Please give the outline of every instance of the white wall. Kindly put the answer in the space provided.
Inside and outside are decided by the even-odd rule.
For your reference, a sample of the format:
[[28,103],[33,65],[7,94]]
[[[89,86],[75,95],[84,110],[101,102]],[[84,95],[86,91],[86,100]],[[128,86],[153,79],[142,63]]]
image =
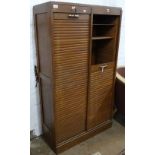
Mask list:
[[[34,37],[33,17],[33,12],[32,8],[34,5],[42,3],[47,2],[47,0],[30,0],[30,86],[31,84],[30,91],[30,130],[34,130],[34,133],[38,136],[40,135],[42,131],[41,128],[41,120],[40,111],[41,111],[39,99],[38,88],[35,88],[35,79],[34,72],[33,68],[36,63],[36,53]],[[56,1],[71,2],[89,4],[103,5],[107,6],[111,6],[122,7],[123,10],[124,8],[124,0],[90,0],[54,0]],[[125,58],[124,51],[125,53],[124,46],[124,39],[125,41],[124,34],[124,16],[123,14],[121,32],[120,43],[118,59],[118,66],[121,65],[125,65]]]

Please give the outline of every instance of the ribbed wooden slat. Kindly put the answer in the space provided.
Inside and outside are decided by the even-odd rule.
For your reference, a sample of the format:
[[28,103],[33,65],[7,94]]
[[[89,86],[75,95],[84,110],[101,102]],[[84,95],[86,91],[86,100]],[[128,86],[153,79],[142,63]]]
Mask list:
[[[106,81],[102,81],[98,80],[98,82],[94,81],[94,83],[92,80],[91,85],[91,87],[94,88],[95,87],[96,88],[103,88],[103,85],[108,85],[110,83],[111,85],[113,78],[107,78]],[[100,82],[100,86],[99,84]],[[102,84],[102,87],[101,86]]]
[[[85,100],[86,96],[81,98],[82,97],[78,97],[74,95],[70,97],[70,96],[69,97],[67,93],[67,95],[64,93],[61,94],[60,92],[59,96],[57,96],[59,102],[58,106],[59,105],[61,110],[62,110],[61,107],[64,107],[65,108],[69,103],[70,107],[68,110],[73,107],[77,107],[78,104],[78,108],[80,104],[81,106],[82,104]],[[83,92],[77,93],[75,94],[82,96],[80,95],[84,96],[82,95],[86,92],[85,91],[81,91]],[[76,102],[73,102],[74,98],[75,98],[79,99],[74,101]],[[79,107],[77,110],[80,110]],[[69,93],[70,94],[71,96],[71,93]],[[62,109],[65,110],[67,109]],[[59,107],[58,108],[59,110]]]
[[[55,91],[56,91],[56,93],[58,93],[59,96],[60,94],[66,94],[67,93],[71,95],[70,97],[72,97],[72,94],[74,93],[74,91],[79,91],[80,88],[81,88],[81,92],[87,92],[83,90],[84,88],[81,88],[81,87],[85,87],[86,85],[83,84],[83,85],[80,85],[80,88],[78,87],[78,89],[72,89],[72,87],[71,86],[66,87],[66,85],[61,87],[57,87]],[[76,87],[77,85],[71,85]],[[70,90],[73,90],[70,92]],[[65,92],[66,91],[66,92]]]
[[[82,102],[80,102],[86,100],[83,98],[78,97],[74,95],[74,97],[73,95],[71,99],[71,97],[63,95],[63,96],[58,98],[58,101],[60,101],[59,106],[60,110],[59,108],[60,111],[62,106],[64,108],[66,107],[66,104],[68,104],[68,102],[72,102],[72,103],[70,103],[72,105],[68,110],[72,108],[78,106],[76,105],[77,103],[79,108],[79,105],[82,105]],[[78,98],[79,100],[78,101],[73,103],[72,100],[73,100],[73,98]],[[76,93],[76,94],[81,96],[84,92],[79,92],[81,93]],[[64,110],[66,109],[63,109],[63,111]],[[66,100],[67,98],[67,101]]]
[[[64,53],[60,53],[55,55],[57,58],[53,61],[59,61],[63,63],[66,63],[63,61],[69,61],[67,58],[67,57]],[[77,57],[70,56],[75,53],[76,53],[76,51],[73,53],[74,52],[70,53],[69,59],[70,58],[72,60],[74,60],[79,61],[75,58]],[[80,57],[78,52],[77,55],[78,60],[79,59],[83,59],[81,58],[86,56],[87,55],[83,52],[85,54],[81,54],[81,55]],[[81,60],[83,61],[77,63],[81,64],[79,63],[84,62],[87,60]],[[72,64],[75,65],[75,63]],[[69,53],[67,54],[69,55]]]
[[[63,75],[66,77],[61,77],[61,75],[57,78],[56,82],[59,81],[59,82],[62,81],[63,82],[64,81],[73,80],[74,83],[77,79],[78,81],[79,84],[79,80],[83,80],[87,78],[88,77],[84,75],[84,76],[79,77],[79,75],[72,75],[72,77],[69,77],[69,73],[67,77],[66,75],[67,74]],[[57,75],[56,74],[56,76],[57,76]],[[63,81],[63,79],[64,79],[64,80]],[[65,81],[65,83],[66,83],[66,82]]]
[[[82,74],[84,70],[85,71],[87,69],[85,69],[83,64],[77,64],[76,68],[74,68],[73,67],[75,66],[69,66],[71,65],[66,66],[68,65],[64,66],[56,66],[55,71],[53,71],[57,73],[55,74],[62,74],[63,72],[67,74],[68,72],[71,73],[71,71],[76,72],[77,73],[78,71],[79,70]],[[77,68],[80,67],[81,69],[81,71]],[[60,63],[60,65],[64,65],[62,64]],[[64,70],[67,69],[67,71]],[[76,71],[75,69],[76,69],[78,70]],[[69,69],[70,69],[70,70],[69,71]]]
[[[59,104],[59,108],[56,109],[58,109],[58,113],[64,117],[67,117],[68,115],[69,114],[65,115],[63,114],[65,113],[61,113],[67,111],[65,109],[65,105],[69,104],[67,103],[71,104],[71,106],[68,110],[68,114],[69,112],[71,115],[73,110],[77,111],[81,111],[80,108],[80,107],[84,107],[83,106],[82,104],[79,104],[79,102],[75,102],[75,104],[72,103],[72,100],[68,100],[68,102],[65,102],[65,99],[62,99],[58,101],[62,104]],[[81,103],[85,101],[84,99],[78,98],[78,99]],[[77,103],[79,108],[77,110],[76,108],[77,104],[76,106]]]
[[[63,80],[62,82],[67,80],[67,79],[70,79],[71,80],[71,79],[77,79],[80,80],[80,79],[83,79],[87,77],[86,75],[83,75],[83,76],[79,77],[79,73],[82,73],[82,72],[77,72],[77,74],[72,74],[72,77],[69,76],[69,73],[67,73],[65,74],[65,73],[64,74],[61,74],[61,73],[58,74],[58,73],[55,74],[57,76],[57,80],[59,81],[59,80]],[[83,72],[83,74],[85,73]],[[61,75],[63,75],[63,77]],[[82,77],[84,77],[82,78]],[[70,71],[71,72],[71,71]],[[64,80],[63,79],[64,79]]]
[[[76,50],[73,50],[69,52],[66,50],[65,52],[63,49],[63,53],[55,54],[57,57],[58,60],[59,58],[63,59],[61,58],[66,59],[64,58],[68,59],[73,58],[75,57],[70,53],[73,53],[74,55],[75,51]],[[85,50],[81,50],[80,52],[76,51],[76,56],[80,58],[87,55],[85,52]],[[83,52],[83,53],[82,54],[82,52]]]
[[[70,33],[70,35],[78,34],[79,36],[79,33],[77,31],[73,30],[77,28],[72,29],[74,28],[69,28],[64,30],[60,30],[58,29],[57,31],[57,29],[53,32],[54,36],[59,35],[57,36],[61,35],[59,36],[66,34],[67,37]],[[84,36],[88,33],[90,32],[86,29],[87,30],[83,29],[79,29],[80,32],[81,30],[82,34],[80,35]],[[58,33],[58,31],[59,31],[59,32]],[[67,34],[68,34],[68,35],[67,36]]]
[[[67,107],[65,106],[69,104],[71,106],[67,109],[69,110],[74,107],[77,107],[78,104],[78,109],[76,110],[79,110],[79,105],[84,105],[81,103],[85,102],[85,99],[87,98],[81,97],[83,98],[79,98],[75,96],[71,96],[71,98],[69,95],[65,97],[60,97],[60,96],[64,96],[64,93],[59,93],[59,97],[58,99],[57,97],[57,102],[59,102],[58,106],[60,107],[58,108],[60,111],[63,106],[63,110],[67,110],[65,108]],[[78,95],[82,96],[85,92],[82,91],[81,93],[78,93]],[[78,101],[74,100],[75,97]]]
[[69,39],[71,40],[63,40],[65,41],[61,40],[55,40],[54,42],[54,46],[59,46],[57,47],[61,46],[66,45],[74,44],[75,47],[77,43],[78,44],[84,44],[82,43],[88,44],[88,41],[86,40],[75,40]]
[[68,40],[72,39],[76,39],[74,38],[82,40],[83,38],[84,37],[88,37],[85,35],[86,36],[82,35],[81,37],[81,35],[77,36],[79,35],[74,36],[76,35],[72,36],[74,35],[67,36],[63,35],[59,35],[55,37],[55,40],[57,40],[61,39],[59,40],[64,39]]
[[87,21],[82,21],[82,20],[79,22],[76,21],[78,20],[55,20],[54,26],[56,27],[59,23],[60,24],[66,26],[67,24],[71,26],[72,24],[73,26],[80,25],[89,25]]
[[[65,30],[55,30],[55,31],[53,34],[55,37],[62,36],[66,35],[66,37],[70,35],[72,36],[73,35],[77,34],[78,37],[79,35],[79,33],[77,32],[75,32],[75,30],[70,28],[69,27],[67,31],[67,29]],[[85,29],[81,30],[80,29],[78,30],[82,32],[81,36],[88,36],[86,35],[90,32],[85,30],[83,30]],[[55,32],[58,31],[59,31],[59,33]],[[76,28],[75,27],[75,29],[76,29]],[[67,36],[67,34],[68,34],[68,35]],[[74,35],[74,37],[75,37],[75,36]]]
[[[56,84],[60,83],[60,85],[56,88],[57,90],[55,91],[62,91],[58,89],[66,90],[68,88],[64,88],[67,87],[71,89],[73,87],[75,87],[79,84],[74,84],[74,82],[70,82],[72,83],[69,85],[65,84],[67,83],[62,83],[58,82]],[[82,80],[78,82],[80,83],[84,81],[82,81]],[[83,85],[85,84],[79,86],[81,86],[81,87],[86,85]],[[67,80],[66,82],[68,82]],[[73,90],[74,90],[74,89],[73,88]],[[76,88],[76,90],[77,90],[77,89]],[[82,92],[82,89],[81,90]],[[73,92],[72,91],[72,93],[73,93]]]
[[[78,104],[78,106],[80,108],[76,109],[76,107],[73,103],[71,106],[68,110],[68,114],[66,115],[63,114],[66,112],[65,108],[66,107],[61,105],[66,104],[73,102],[72,101],[68,101],[68,103],[66,103],[64,102],[63,104],[59,105],[59,108],[55,110],[59,111],[58,112],[58,117],[59,115],[58,119],[60,120],[61,118],[65,118],[69,116],[70,113],[72,116],[73,111],[80,112],[82,111],[80,110],[79,109],[84,107],[83,106],[82,104],[79,104],[75,102],[75,104]],[[85,102],[85,101],[79,98],[78,98],[81,102]],[[58,102],[62,102],[64,101],[60,101]]]
[[[61,70],[61,67],[59,70],[54,72],[57,77],[58,80],[61,79],[65,78],[63,79],[65,80],[69,78],[70,79],[74,78],[78,78],[79,74],[86,74],[84,73],[88,70],[83,69],[80,71],[76,71],[72,68],[68,68],[71,69],[65,72],[66,71],[62,71],[62,73],[60,73],[63,68],[64,69],[63,67]],[[86,75],[83,75],[83,77],[86,77]],[[70,77],[70,73],[72,76],[73,77]],[[73,74],[72,72],[73,70]],[[62,76],[63,74],[63,78]]]
[[[74,31],[61,31],[61,34],[64,35],[66,34],[68,37],[69,33],[71,35],[77,35],[78,34],[79,36],[79,33]],[[83,33],[81,34],[85,36],[86,33],[88,33],[88,31],[80,31]],[[55,37],[55,35],[60,35],[60,33],[55,32],[53,33]]]
[[61,20],[57,20],[55,24],[55,26],[59,26],[57,25],[62,26],[64,25],[65,27],[68,26],[66,27],[70,26],[73,27],[78,26],[82,25],[80,26],[89,26],[88,22],[77,22],[73,20],[71,21],[73,22],[66,20],[67,21]]
[[55,22],[55,26],[59,25],[63,25],[61,24],[71,26],[84,25],[89,25],[89,24],[86,20],[86,22],[81,21],[83,22],[77,22],[74,20],[71,21],[67,20],[63,21],[65,20],[58,20]]
[[[84,68],[83,71],[79,71],[79,72],[72,69],[67,72],[66,70],[66,72],[58,73],[56,72],[55,76],[56,75],[57,76],[57,80],[62,79],[66,80],[69,79],[73,79],[74,77],[80,79],[80,77],[78,77],[79,73],[84,74],[86,71]],[[71,72],[72,74],[72,77],[70,77],[70,74]],[[73,73],[71,71],[72,70],[74,70],[72,71],[77,73]],[[84,76],[82,77],[88,77],[86,76],[82,75]],[[63,78],[62,76],[63,74]],[[60,70],[61,72],[61,69]]]
[[[57,66],[56,67],[57,70],[57,67],[60,68],[64,69],[62,68],[66,69],[65,68],[73,67],[74,66],[73,63],[75,61],[68,62],[70,61],[66,62],[67,63],[69,64],[65,64],[65,63],[60,61],[58,59],[57,62],[59,62],[60,65],[63,65],[61,67]],[[81,61],[81,63],[76,63],[78,64],[76,65],[81,67],[85,65],[86,64],[85,60],[83,63],[84,63],[83,65]],[[62,71],[63,71],[63,70],[62,69]]]
[[[65,94],[69,93],[71,95],[75,93],[72,91],[78,91],[81,87],[81,93],[82,91],[85,92],[84,89],[85,91],[84,87],[87,85],[83,84],[79,84],[81,85],[75,84],[75,85],[71,85],[76,87],[77,88],[72,88],[71,90],[71,86],[65,87],[62,85],[60,85],[61,87],[61,89],[59,89],[60,87],[57,86],[56,88],[56,92],[59,92]],[[83,87],[83,88],[82,89],[82,87]],[[65,91],[66,91],[66,92],[65,93]],[[58,93],[58,95],[59,95],[59,94]]]
[[[59,60],[60,61],[64,62],[65,63],[64,61],[70,61],[66,58],[68,57],[63,55],[65,54],[59,54],[58,56],[57,54],[57,59],[55,61]],[[86,54],[79,56],[79,54],[77,53],[77,58],[80,59],[84,56],[86,56]],[[78,61],[76,58],[76,57],[70,56],[69,57],[70,59],[74,61],[74,60]],[[87,60],[82,60],[82,62],[85,62]],[[79,62],[79,63],[80,63],[81,62]]]
[[[112,85],[108,85],[106,88],[100,89],[100,90],[98,89],[97,90],[90,91],[90,93],[91,95],[90,95],[90,99],[95,100],[96,99],[96,100],[99,100],[101,98],[103,99],[104,97],[103,96],[105,94],[105,92],[109,92],[111,90],[112,87]],[[93,101],[90,104],[92,103],[95,104]],[[99,90],[99,91],[98,90]]]
[[[79,33],[77,32],[75,27],[74,29],[72,28],[69,32],[67,29],[65,30],[66,29],[62,30],[57,30],[56,32],[56,30],[52,33],[56,35],[57,34],[61,34],[68,33],[70,35],[74,33],[77,34]],[[81,33],[82,32],[81,35],[84,35],[82,33],[88,33],[89,32],[88,29],[80,29]],[[68,29],[69,29],[69,28],[68,27]],[[77,29],[78,29],[78,28],[77,27]]]
[[[80,97],[82,96],[81,95],[83,96],[84,93],[85,95],[86,91],[83,89],[79,92],[78,89],[74,89],[72,90],[71,88],[71,92],[69,89],[67,93],[66,94],[65,90],[58,92],[60,91],[57,91],[57,95],[56,96],[58,100],[61,100],[62,99],[64,103],[68,103],[66,102],[71,101],[73,100],[71,99],[78,98],[81,100],[85,99]],[[69,103],[75,106],[77,106],[75,103],[79,103],[79,105],[83,103],[79,102],[79,100],[75,100],[77,101],[74,103],[75,102]],[[63,105],[63,103],[62,105],[60,101],[59,105],[66,106],[66,104]],[[79,97],[77,95],[79,94],[80,94],[80,95]],[[74,93],[72,92],[75,91]]]
[[[71,113],[67,113],[69,114],[65,116],[66,115],[61,116],[58,112],[59,116],[57,119],[59,122],[60,128],[62,123],[62,125],[64,125],[63,122],[67,120],[70,120],[71,122],[72,118],[72,112],[69,112]],[[81,120],[83,116],[79,116],[77,115],[81,112],[80,111],[74,110],[75,116],[74,118],[76,119],[77,118],[81,118]]]
[[[79,51],[81,51],[85,50],[83,49],[89,44],[78,44],[77,42],[76,46],[67,45],[69,46],[66,45],[65,47],[61,46],[59,46],[55,47],[54,51],[57,52],[55,51],[66,50],[68,49],[69,52],[71,48],[72,50],[75,49],[76,51],[77,53],[79,49]],[[57,54],[56,52],[55,54]],[[81,49],[80,50],[80,48],[81,48]],[[77,49],[78,50],[76,50],[76,49]]]
[[[78,76],[80,72],[82,74],[83,74],[87,71],[84,69],[80,71],[77,70],[77,71],[71,68],[69,68],[71,69],[65,72],[66,71],[62,71],[62,73],[58,72],[57,71],[55,75],[57,76],[57,80],[64,78],[64,80],[77,78],[78,79],[82,78]],[[85,77],[84,78],[88,76],[84,75],[81,77]],[[72,77],[71,78],[70,73],[72,73]],[[63,78],[62,76],[63,74]],[[60,70],[61,72],[61,69]]]
[[58,31],[61,33],[61,31],[77,31],[77,28],[79,31],[83,31],[88,32],[88,27],[87,26],[83,27],[84,26],[79,27],[75,27],[69,26],[71,27],[55,27],[55,32]]

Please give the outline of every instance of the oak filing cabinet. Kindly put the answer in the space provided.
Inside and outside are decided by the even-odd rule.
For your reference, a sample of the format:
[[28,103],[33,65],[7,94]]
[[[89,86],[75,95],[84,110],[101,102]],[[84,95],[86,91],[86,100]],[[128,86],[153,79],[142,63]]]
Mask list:
[[113,97],[118,48],[121,16],[121,8],[108,7],[102,6],[69,3],[57,2],[48,2],[43,4],[37,5],[33,7],[34,14],[36,41],[37,57],[36,78],[39,83],[41,104],[42,106],[42,118],[43,136],[54,152],[58,153],[112,126]]

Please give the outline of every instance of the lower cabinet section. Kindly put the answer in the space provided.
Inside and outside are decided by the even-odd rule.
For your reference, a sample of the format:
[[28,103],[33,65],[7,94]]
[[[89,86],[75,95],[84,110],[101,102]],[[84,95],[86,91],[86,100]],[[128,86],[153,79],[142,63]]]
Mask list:
[[[74,133],[81,127],[83,118],[82,119],[83,114],[78,113],[78,109],[74,111],[75,116],[66,120],[66,118],[64,123],[68,121],[70,125],[65,127],[60,128],[58,129],[62,130],[62,134],[59,133],[60,136],[61,134],[61,138],[64,137],[64,141],[58,142],[57,145],[57,151],[60,152],[92,136],[108,128],[112,125],[112,97],[114,70],[114,62],[109,62],[111,63],[107,63],[93,66],[91,69],[88,96],[87,111],[87,115],[85,115],[85,122],[83,122],[85,127],[83,131],[67,139],[66,139],[65,135],[69,134]],[[103,72],[101,67],[99,67],[103,65],[106,66]],[[78,99],[79,101],[78,107],[81,109],[80,106],[80,99]],[[70,109],[68,106],[68,110]],[[62,120],[60,120],[59,125],[61,121]],[[70,103],[69,101],[68,104]]]
[[54,152],[59,153],[63,151],[66,150],[71,147],[91,137],[111,127],[112,125],[112,121],[110,120],[108,121],[107,121],[97,126],[96,127],[86,131],[71,138],[67,140],[56,145],[56,151]]
[[[91,70],[90,76],[88,100],[88,105],[87,124],[87,128],[90,129],[108,120],[111,120],[112,118],[112,101],[113,87],[114,63],[112,62],[110,63],[102,64],[93,66]],[[103,71],[102,68],[100,66],[105,66]]]

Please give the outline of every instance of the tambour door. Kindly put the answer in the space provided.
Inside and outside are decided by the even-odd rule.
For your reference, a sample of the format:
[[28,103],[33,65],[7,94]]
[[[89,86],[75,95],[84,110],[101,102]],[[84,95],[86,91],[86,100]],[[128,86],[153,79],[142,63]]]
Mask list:
[[90,15],[86,14],[76,14],[58,13],[54,13],[53,16],[53,62],[54,68],[55,90],[55,106],[56,128],[56,142],[59,143],[76,135],[86,130],[86,114],[87,94],[88,72],[88,61],[89,39]]
[[[88,103],[88,115],[87,128],[90,129],[107,121],[112,119],[112,93],[113,83],[114,67],[114,63],[112,62],[108,63],[91,66],[90,76],[89,88]],[[104,69],[101,68],[104,67]]]

